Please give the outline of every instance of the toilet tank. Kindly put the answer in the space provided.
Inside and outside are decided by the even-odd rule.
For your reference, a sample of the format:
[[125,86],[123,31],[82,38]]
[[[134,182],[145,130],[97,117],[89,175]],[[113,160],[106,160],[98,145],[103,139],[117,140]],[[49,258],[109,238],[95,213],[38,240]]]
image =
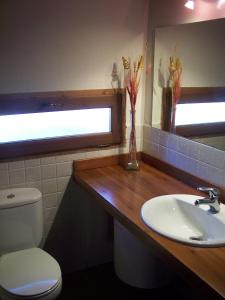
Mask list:
[[42,198],[42,194],[38,189],[34,188],[16,188],[12,189],[0,190],[0,255],[6,253],[10,252],[39,246],[42,238],[43,232],[43,221]]

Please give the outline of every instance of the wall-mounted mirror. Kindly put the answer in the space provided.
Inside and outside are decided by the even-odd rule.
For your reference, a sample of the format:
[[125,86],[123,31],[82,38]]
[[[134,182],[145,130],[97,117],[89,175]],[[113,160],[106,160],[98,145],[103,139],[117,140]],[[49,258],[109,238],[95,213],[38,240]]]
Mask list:
[[[225,151],[225,19],[218,19],[209,21],[165,27],[156,28],[155,35],[154,74],[153,87],[152,126],[161,129],[171,131],[171,127],[166,123],[171,120],[171,112],[168,106],[170,93],[168,93],[169,65],[171,56],[178,57],[182,63],[181,92],[181,100],[179,104],[179,109],[183,108],[183,115],[179,115],[181,120],[186,125],[178,127],[179,123],[173,128],[172,132]],[[188,121],[187,127],[184,120],[187,116],[190,119],[195,117],[195,121]],[[190,122],[197,122],[197,127]],[[176,112],[176,120],[178,120],[178,112]],[[208,118],[206,114],[208,104]],[[165,109],[166,100],[168,102]],[[198,109],[196,104],[200,104]]]

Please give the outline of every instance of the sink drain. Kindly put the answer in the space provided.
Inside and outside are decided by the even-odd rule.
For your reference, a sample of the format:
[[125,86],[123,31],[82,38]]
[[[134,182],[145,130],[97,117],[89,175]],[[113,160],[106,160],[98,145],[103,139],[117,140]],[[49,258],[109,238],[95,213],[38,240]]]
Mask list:
[[205,240],[202,236],[198,236],[196,237],[192,236],[188,238],[191,240],[196,241],[204,241]]

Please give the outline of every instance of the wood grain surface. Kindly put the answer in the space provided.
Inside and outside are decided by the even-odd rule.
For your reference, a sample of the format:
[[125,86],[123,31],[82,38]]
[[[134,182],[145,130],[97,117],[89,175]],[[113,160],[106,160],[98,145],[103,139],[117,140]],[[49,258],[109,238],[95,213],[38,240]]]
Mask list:
[[[225,203],[225,191],[224,187],[215,184],[209,181],[204,180],[181,169],[177,168],[174,166],[159,159],[142,152],[141,153],[141,160],[145,163],[152,166],[161,171],[171,176],[196,189],[198,187],[214,187],[219,189],[220,191],[220,198],[221,202]],[[202,194],[202,196],[206,196],[206,194]]]
[[172,267],[199,292],[203,295],[203,299],[224,299],[225,295],[225,247],[213,248],[208,248],[192,247],[163,237],[153,231],[145,225],[141,218],[140,212],[142,204],[146,201],[154,197],[167,194],[190,194],[203,195],[194,189],[178,180],[142,162],[140,171],[127,171],[117,164],[86,170],[74,169],[74,179],[94,195],[97,202],[101,205],[113,216],[151,247],[154,253]]

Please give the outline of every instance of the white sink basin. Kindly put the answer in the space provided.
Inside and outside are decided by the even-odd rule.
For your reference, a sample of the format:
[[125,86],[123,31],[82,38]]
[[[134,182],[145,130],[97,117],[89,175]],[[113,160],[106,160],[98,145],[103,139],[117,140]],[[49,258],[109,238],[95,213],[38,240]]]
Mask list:
[[198,207],[194,205],[195,200],[202,198],[204,197],[194,196],[196,195],[177,194],[167,195],[153,198],[144,203],[141,210],[141,214],[144,221],[151,229],[162,235],[177,241],[197,246],[206,247],[216,247],[225,245],[225,205],[220,204],[221,208],[219,213],[214,214],[208,213],[209,205],[202,205]]

